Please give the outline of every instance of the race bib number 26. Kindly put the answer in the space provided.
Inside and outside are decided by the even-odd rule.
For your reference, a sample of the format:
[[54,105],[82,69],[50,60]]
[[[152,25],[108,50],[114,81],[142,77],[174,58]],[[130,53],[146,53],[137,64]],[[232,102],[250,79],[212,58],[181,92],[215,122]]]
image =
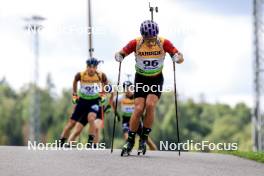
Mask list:
[[153,70],[158,69],[162,66],[163,62],[163,60],[161,59],[145,59],[143,60],[139,60],[138,59],[137,64],[139,67],[140,68],[144,70]]

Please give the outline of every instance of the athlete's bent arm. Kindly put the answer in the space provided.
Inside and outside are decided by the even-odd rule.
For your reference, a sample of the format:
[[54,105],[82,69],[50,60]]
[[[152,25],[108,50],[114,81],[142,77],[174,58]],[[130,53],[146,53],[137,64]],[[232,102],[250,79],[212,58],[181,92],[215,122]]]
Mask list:
[[137,43],[136,39],[135,39],[133,40],[132,40],[120,51],[115,54],[115,58],[118,62],[122,62],[123,58],[132,53],[133,52],[135,52]]
[[80,73],[77,73],[74,78],[73,85],[73,93],[71,94],[76,95],[77,95],[77,91],[78,81],[80,81],[81,77]]

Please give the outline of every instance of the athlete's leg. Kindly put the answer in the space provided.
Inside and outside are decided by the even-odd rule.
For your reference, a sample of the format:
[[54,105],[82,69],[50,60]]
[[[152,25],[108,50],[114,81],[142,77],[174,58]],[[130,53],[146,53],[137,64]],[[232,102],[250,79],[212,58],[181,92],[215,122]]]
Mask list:
[[145,98],[139,97],[135,99],[135,102],[134,111],[131,117],[130,122],[130,131],[135,132],[139,129],[138,128],[140,121],[142,115],[144,110],[145,104]]
[[82,124],[79,122],[77,122],[75,126],[74,130],[71,134],[68,140],[68,142],[75,141],[76,139],[80,134],[84,127],[83,124]]
[[68,121],[64,128],[62,133],[60,137],[60,139],[62,143],[66,142],[70,135],[70,133],[72,129],[75,125],[78,120],[79,120],[82,115],[83,111],[83,102],[81,98],[79,102],[75,107],[74,105],[74,110],[72,114],[70,119]]
[[125,142],[128,138],[129,126],[129,122],[131,117],[129,117],[123,116],[122,119],[122,126],[123,136],[125,140]]
[[[137,132],[141,117],[144,111],[145,107],[145,101],[146,95],[143,89],[139,89],[135,91],[134,98],[135,96],[134,105],[134,111],[130,119],[129,126],[130,126],[128,134],[128,138],[126,143],[123,147],[121,155],[125,152],[126,152],[129,154],[131,152],[135,142],[135,136]],[[139,83],[143,84],[143,83],[140,76],[136,74],[135,77],[135,85],[139,84]]]
[[88,115],[87,119],[89,124],[88,133],[89,131],[88,143],[93,143],[93,141],[95,136],[96,124],[95,126],[96,113],[92,112],[91,111]]
[[149,94],[146,99],[146,112],[145,116],[143,120],[143,127],[142,132],[140,136],[140,143],[139,150],[145,150],[145,147],[146,143],[148,140],[149,133],[151,132],[151,128],[154,120],[155,110],[155,108],[159,98],[158,97],[158,96],[153,94]]
[[126,132],[122,134],[124,135],[123,136],[126,141],[128,138],[128,132]]
[[95,136],[93,142],[94,143],[99,143],[100,139],[100,134],[102,127],[102,120],[100,119],[96,119],[95,122]]
[[145,128],[151,128],[153,123],[155,114],[155,110],[157,103],[159,99],[158,96],[157,96],[153,94],[149,94],[147,97],[146,102],[146,114],[144,119],[143,124]]
[[135,136],[137,132],[141,117],[143,113],[145,104],[145,98],[139,97],[135,99],[135,102],[134,111],[130,119],[129,126],[129,133],[128,131],[127,145],[126,143],[124,147],[127,148],[130,148],[127,150],[131,150],[133,147],[135,140]]
[[72,119],[69,119],[63,130],[63,132],[61,134],[60,138],[62,139],[66,139],[70,136],[70,132],[76,123],[76,121]]
[[147,145],[148,145],[150,150],[157,150],[157,147],[150,137],[148,137],[147,141]]

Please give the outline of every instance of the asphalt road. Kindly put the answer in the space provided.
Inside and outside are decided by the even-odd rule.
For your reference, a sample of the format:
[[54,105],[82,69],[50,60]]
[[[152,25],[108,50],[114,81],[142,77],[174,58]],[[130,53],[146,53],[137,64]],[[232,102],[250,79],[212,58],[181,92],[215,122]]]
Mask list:
[[136,156],[136,151],[133,151],[132,155],[128,157],[120,157],[120,150],[115,150],[111,155],[109,150],[93,151],[78,150],[66,151],[56,151],[52,150],[44,151],[37,150],[39,151],[28,150],[27,147],[14,147],[0,146],[0,176],[73,176],[77,175],[94,176],[120,176],[128,176],[132,175],[137,176],[202,176],[264,176],[264,164],[259,163],[233,156],[218,154],[196,153],[184,153],[179,157],[177,152],[154,152],[148,151],[146,156]]

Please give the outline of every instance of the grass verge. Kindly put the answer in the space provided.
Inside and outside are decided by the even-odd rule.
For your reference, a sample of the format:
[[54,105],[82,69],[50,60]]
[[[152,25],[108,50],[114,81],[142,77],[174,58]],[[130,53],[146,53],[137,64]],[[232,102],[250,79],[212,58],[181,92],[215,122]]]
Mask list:
[[239,157],[248,159],[263,163],[264,163],[264,152],[260,152],[246,151],[227,151],[223,152],[218,152],[221,153],[234,155]]

